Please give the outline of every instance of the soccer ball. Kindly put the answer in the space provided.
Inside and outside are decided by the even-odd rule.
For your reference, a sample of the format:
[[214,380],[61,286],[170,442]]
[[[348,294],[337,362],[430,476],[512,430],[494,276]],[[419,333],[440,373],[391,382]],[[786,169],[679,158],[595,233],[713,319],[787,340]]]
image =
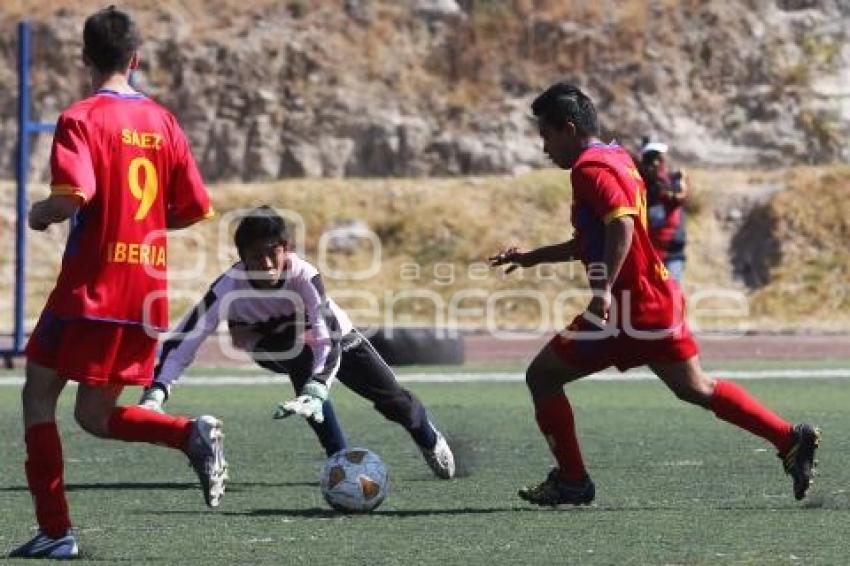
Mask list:
[[379,456],[366,448],[348,448],[335,453],[325,463],[322,469],[320,480],[321,491],[325,499],[332,508],[342,512],[369,512],[378,507],[384,500],[388,492],[389,484],[387,471]]

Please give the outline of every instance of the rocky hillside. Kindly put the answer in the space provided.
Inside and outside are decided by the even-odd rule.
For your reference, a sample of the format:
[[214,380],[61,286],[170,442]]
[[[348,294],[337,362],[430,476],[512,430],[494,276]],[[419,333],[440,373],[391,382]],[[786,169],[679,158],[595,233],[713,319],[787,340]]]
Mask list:
[[[630,144],[645,132],[670,141],[679,160],[698,165],[759,165],[850,160],[850,148],[840,141],[850,135],[850,3],[843,0],[627,0],[616,2],[587,2],[583,0],[289,0],[151,2],[130,0],[121,4],[136,14],[145,36],[138,85],[172,109],[184,123],[205,176],[209,181],[253,181],[292,177],[439,176],[457,174],[517,173],[542,164],[533,126],[527,118],[529,99],[552,80],[567,78],[583,86],[598,101],[607,135]],[[35,116],[53,121],[60,109],[85,93],[88,85],[79,59],[82,18],[103,2],[56,0],[39,4],[26,0],[7,0],[0,9],[0,177],[11,177],[15,141],[15,23],[24,16],[34,22],[32,79]],[[33,170],[43,179],[49,139],[40,135],[34,149]]]

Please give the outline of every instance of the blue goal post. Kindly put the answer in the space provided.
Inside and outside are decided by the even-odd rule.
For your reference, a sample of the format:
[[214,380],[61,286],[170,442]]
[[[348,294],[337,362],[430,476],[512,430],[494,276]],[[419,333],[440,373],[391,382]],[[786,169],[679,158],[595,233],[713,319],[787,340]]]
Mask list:
[[33,122],[30,117],[31,111],[29,66],[30,60],[30,24],[24,20],[18,23],[18,131],[16,161],[16,203],[17,213],[15,241],[14,329],[11,348],[0,350],[7,367],[11,367],[13,357],[23,354],[25,338],[26,260],[26,238],[28,205],[27,200],[27,190],[30,155],[30,136],[41,133],[52,133],[55,128],[55,123]]

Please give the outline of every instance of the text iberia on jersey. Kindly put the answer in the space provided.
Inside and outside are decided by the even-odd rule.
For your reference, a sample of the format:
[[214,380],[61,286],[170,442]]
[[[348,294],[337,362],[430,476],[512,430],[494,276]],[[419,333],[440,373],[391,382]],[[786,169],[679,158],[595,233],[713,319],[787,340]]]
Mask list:
[[107,261],[111,263],[121,263],[150,265],[156,267],[164,267],[166,264],[166,250],[164,246],[135,243],[119,242],[110,242],[107,247]]

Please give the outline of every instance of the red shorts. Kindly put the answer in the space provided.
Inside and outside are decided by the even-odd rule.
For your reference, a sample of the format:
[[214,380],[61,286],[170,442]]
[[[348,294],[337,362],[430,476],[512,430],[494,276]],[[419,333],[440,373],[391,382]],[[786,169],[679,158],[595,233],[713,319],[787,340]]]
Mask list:
[[698,354],[698,347],[686,323],[675,329],[625,333],[621,328],[616,336],[606,335],[606,331],[587,321],[583,316],[579,315],[565,331],[555,336],[549,343],[552,348],[565,364],[571,367],[595,372],[614,366],[621,371],[640,366],[656,363],[671,363],[684,361]]
[[153,370],[158,340],[147,334],[141,325],[108,322],[84,319],[67,320],[59,318],[44,310],[27,344],[25,352],[28,360],[56,371],[59,377],[90,385],[149,385],[153,378]]

